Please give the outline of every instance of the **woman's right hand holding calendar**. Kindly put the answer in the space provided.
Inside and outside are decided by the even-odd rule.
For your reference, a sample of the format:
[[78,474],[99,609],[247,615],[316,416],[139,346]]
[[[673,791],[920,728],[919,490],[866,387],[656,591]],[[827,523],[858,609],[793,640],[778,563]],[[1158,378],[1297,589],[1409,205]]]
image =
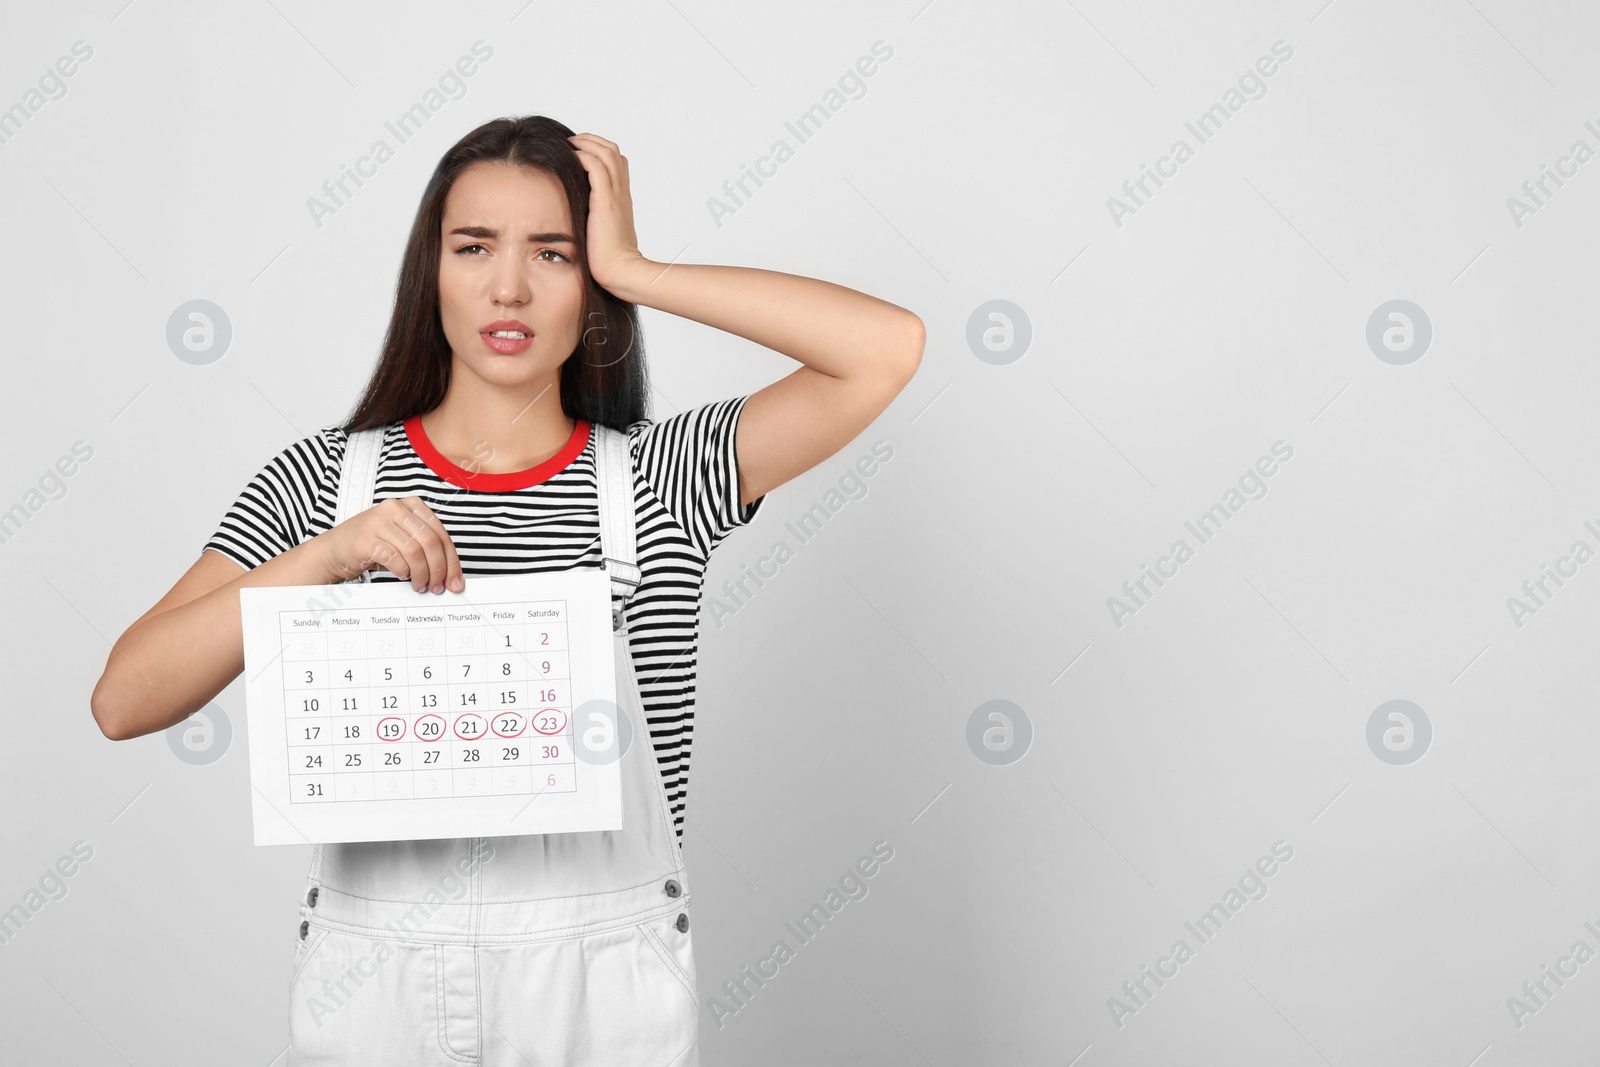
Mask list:
[[324,557],[330,581],[346,581],[377,565],[410,582],[415,591],[441,593],[447,588],[455,592],[464,591],[464,578],[459,557],[448,532],[433,511],[418,496],[388,499],[358,514],[312,539]]
[[416,496],[386,500],[248,571],[218,551],[207,551],[157,604],[132,624],[114,645],[107,667],[90,700],[94,718],[108,738],[126,739],[164,730],[199,710],[240,673],[244,665],[239,591],[241,587],[322,584],[348,580],[377,565],[410,582],[417,591],[465,590],[461,563],[447,530],[429,507]]

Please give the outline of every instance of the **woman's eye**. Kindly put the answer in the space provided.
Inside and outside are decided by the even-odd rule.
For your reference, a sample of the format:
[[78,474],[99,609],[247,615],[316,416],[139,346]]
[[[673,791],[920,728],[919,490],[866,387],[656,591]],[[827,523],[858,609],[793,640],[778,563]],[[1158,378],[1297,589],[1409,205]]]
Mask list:
[[[557,260],[569,263],[574,262],[571,258],[553,249],[544,249],[537,253],[535,259],[547,255],[554,256]],[[487,251],[481,244],[472,243],[461,247],[455,250],[457,254],[469,254],[471,250],[476,249],[482,251]],[[552,262],[550,259],[544,262]]]

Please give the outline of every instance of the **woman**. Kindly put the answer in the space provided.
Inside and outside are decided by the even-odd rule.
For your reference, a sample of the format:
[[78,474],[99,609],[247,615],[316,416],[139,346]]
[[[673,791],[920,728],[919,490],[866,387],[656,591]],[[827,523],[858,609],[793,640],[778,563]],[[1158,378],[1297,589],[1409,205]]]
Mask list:
[[[626,575],[617,622],[619,687],[650,734],[624,758],[624,829],[604,832],[316,845],[307,881],[291,996],[291,1063],[697,1065],[697,1014],[681,838],[691,740],[700,588],[708,555],[732,529],[753,519],[766,493],[839,451],[893,401],[920,364],[923,323],[907,310],[826,282],[756,269],[650,262],[636,249],[627,161],[612,142],[537,116],[489,121],[448,150],[431,177],[409,236],[382,356],[350,420],[287,447],[247,485],[187,574],[116,642],[91,704],[104,735],[122,740],[166,729],[197,711],[243,670],[239,588],[333,583],[358,577],[409,582],[416,591],[470,593],[472,575],[604,566]],[[639,303],[738,334],[805,364],[762,390],[651,422],[636,309]],[[638,570],[602,537],[597,504],[605,498],[632,503]],[[375,480],[354,505],[339,486],[347,445],[380,440]],[[595,442],[625,432],[628,486],[606,481]]]

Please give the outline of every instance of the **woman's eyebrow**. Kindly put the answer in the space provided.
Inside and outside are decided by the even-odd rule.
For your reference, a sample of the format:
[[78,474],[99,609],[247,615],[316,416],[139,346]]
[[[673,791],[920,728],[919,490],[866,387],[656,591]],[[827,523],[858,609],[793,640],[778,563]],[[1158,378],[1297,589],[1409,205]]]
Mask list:
[[[460,235],[488,239],[499,239],[499,231],[491,227],[477,226],[463,226],[449,231],[449,235]],[[575,239],[569,234],[557,232],[529,234],[526,239],[530,243],[561,243],[576,244]]]

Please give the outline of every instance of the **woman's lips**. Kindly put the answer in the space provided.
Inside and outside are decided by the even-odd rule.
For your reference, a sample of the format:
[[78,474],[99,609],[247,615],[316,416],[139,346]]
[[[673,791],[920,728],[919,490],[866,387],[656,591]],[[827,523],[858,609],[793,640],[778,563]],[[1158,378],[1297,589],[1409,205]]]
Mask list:
[[489,332],[484,332],[479,335],[491,350],[501,354],[516,354],[524,351],[532,345],[532,336],[519,338],[511,337],[498,337]]

